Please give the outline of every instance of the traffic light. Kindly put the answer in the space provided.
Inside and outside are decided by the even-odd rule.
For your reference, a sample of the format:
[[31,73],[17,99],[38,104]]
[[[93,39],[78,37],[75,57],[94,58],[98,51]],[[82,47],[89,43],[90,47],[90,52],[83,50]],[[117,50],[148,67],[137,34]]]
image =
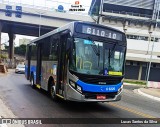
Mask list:
[[8,5],[6,5],[6,7],[5,16],[12,17],[12,6]]
[[16,6],[15,17],[20,18],[22,17],[22,6]]

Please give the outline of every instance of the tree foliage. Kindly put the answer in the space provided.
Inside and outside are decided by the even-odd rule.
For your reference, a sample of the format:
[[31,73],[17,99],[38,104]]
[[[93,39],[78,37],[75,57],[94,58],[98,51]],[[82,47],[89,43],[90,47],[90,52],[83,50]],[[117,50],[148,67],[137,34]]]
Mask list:
[[9,46],[5,45],[5,49],[8,50],[9,48]]
[[0,54],[0,58],[5,59],[9,57],[5,54]]
[[19,47],[15,47],[15,54],[25,56],[26,49],[26,45],[20,45]]
[[[14,53],[18,55],[25,56],[26,49],[26,45],[20,45],[19,47],[15,47],[14,52]],[[9,46],[5,46],[5,48],[8,52],[9,50]]]

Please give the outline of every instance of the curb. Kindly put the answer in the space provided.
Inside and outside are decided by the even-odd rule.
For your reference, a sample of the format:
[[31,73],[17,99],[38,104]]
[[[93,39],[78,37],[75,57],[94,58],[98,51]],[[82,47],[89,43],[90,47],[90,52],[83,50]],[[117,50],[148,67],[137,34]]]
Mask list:
[[160,101],[160,98],[158,97],[153,96],[145,93],[143,92],[139,89],[138,90],[137,89],[138,93],[142,95],[152,99],[155,100]]

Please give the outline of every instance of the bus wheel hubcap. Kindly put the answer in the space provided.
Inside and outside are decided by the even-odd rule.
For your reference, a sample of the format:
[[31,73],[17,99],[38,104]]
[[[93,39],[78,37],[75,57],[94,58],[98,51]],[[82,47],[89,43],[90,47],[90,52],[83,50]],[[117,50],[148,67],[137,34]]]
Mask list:
[[31,85],[33,86],[33,78],[31,81]]

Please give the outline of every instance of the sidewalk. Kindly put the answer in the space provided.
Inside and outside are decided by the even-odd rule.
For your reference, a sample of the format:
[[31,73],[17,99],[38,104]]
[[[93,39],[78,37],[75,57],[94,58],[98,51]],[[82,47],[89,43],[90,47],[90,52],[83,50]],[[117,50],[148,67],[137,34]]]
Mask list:
[[[3,118],[3,119],[8,118],[16,118],[18,117],[14,115],[14,114],[9,107],[5,104],[1,98],[0,96],[0,119]],[[24,127],[24,125],[18,124],[2,124],[0,121],[0,127]],[[7,75],[9,72],[5,73],[0,73],[0,78],[4,76],[8,76]]]
[[[2,119],[9,118],[17,118],[13,113],[10,108],[7,107],[5,103],[1,100],[1,97],[0,99],[0,118],[4,118]],[[4,124],[0,123],[0,127],[24,127],[24,125],[16,124]]]
[[8,69],[8,72],[4,73],[0,72],[0,77],[5,76],[6,76],[10,73],[12,73],[16,70],[14,69]]
[[160,89],[156,88],[158,89],[154,88],[148,88],[144,85],[140,85],[127,83],[124,83],[124,85],[129,85],[142,86],[142,88],[137,89],[137,92],[142,95],[152,99],[155,100],[160,101]]
[[1,73],[0,71],[0,77],[5,76],[8,74],[6,73]]

